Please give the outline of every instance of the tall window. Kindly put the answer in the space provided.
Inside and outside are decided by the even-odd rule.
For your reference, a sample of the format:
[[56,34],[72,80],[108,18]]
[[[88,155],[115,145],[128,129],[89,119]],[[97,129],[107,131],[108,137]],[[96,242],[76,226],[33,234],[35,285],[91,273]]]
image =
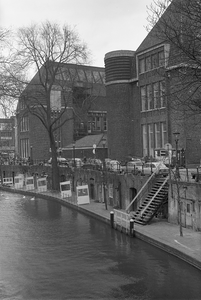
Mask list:
[[20,126],[20,131],[23,132],[29,131],[29,117],[28,116],[24,116],[21,121]]
[[88,132],[91,133],[93,131],[107,131],[107,116],[106,112],[96,111],[89,111],[88,114]]
[[147,102],[148,110],[155,108],[154,107],[154,105],[152,95],[152,85],[150,84],[148,85],[147,86],[147,100],[148,104]]
[[164,146],[167,142],[167,133],[166,122],[162,122],[161,125],[161,133],[162,143],[162,147],[164,147]]
[[157,148],[164,148],[164,146],[167,142],[167,137],[166,122],[157,122],[159,123],[154,123],[146,124],[142,125],[142,132],[143,150],[143,154],[144,156],[148,155],[150,156],[154,156],[154,150]]
[[160,90],[159,88],[160,92],[160,107],[165,107],[165,82],[164,81],[160,81],[159,85],[160,83]]
[[159,66],[164,66],[165,64],[165,60],[164,51],[160,51],[159,54]]
[[142,132],[143,146],[143,156],[147,156],[148,154],[148,149],[147,134],[147,125],[145,124],[146,125],[142,125]]
[[157,68],[158,68],[159,64],[159,60],[158,53],[156,53],[151,56],[152,69]]
[[141,106],[142,111],[143,111],[147,110],[146,99],[146,88],[144,85],[143,88],[142,86],[140,90],[141,94],[141,102],[142,108]]
[[51,90],[50,97],[50,105],[52,110],[61,110],[61,91],[55,90]]
[[25,138],[26,139],[21,139],[20,142],[20,153],[22,158],[28,158],[29,156],[29,139]]
[[141,105],[141,109],[142,111],[156,109],[165,107],[165,81],[160,81],[152,84],[149,84],[140,88]]
[[160,148],[161,146],[161,134],[160,127],[160,123],[155,123],[155,148]]
[[154,96],[153,94],[154,98],[154,108],[160,108],[159,99],[160,101],[159,96],[159,83],[157,82],[153,84],[153,92]]
[[96,117],[96,130],[100,131],[101,129],[101,118],[100,117]]
[[148,126],[149,142],[149,156],[154,156],[154,135],[153,128],[153,124],[149,124]]
[[139,62],[139,71],[140,73],[144,73],[145,71],[145,59],[143,58],[144,59],[140,59]]
[[106,131],[107,131],[107,119],[105,114],[103,117],[103,130]]
[[146,56],[139,58],[139,72],[140,74],[157,68],[162,67],[165,65],[165,58],[164,51],[163,47],[160,47],[160,49],[156,49],[147,53],[146,52]]
[[152,67],[151,66],[151,56],[149,56],[145,58],[145,65],[146,71],[150,71]]

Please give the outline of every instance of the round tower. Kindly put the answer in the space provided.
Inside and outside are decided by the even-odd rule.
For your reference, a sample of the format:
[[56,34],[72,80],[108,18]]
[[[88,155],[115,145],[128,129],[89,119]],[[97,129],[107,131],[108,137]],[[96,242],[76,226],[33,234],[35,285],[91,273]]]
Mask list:
[[134,77],[133,71],[135,68],[133,67],[135,63],[135,52],[127,50],[111,51],[105,55],[105,64],[106,86],[107,109],[108,131],[108,154],[109,158],[120,160],[124,160],[128,155],[132,155],[133,151],[132,121],[133,115],[133,102],[132,98],[133,92],[133,82],[132,78]]

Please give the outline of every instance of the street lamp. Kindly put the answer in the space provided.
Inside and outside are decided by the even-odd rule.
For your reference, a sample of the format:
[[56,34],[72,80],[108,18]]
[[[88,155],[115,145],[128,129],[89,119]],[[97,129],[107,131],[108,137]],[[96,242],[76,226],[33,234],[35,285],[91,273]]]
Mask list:
[[176,152],[176,176],[179,178],[180,177],[179,170],[178,154],[178,145],[179,137],[180,133],[178,132],[174,132],[173,134],[175,138]]
[[30,163],[32,166],[33,162],[33,148],[34,147],[30,146]]
[[178,208],[179,218],[180,232],[180,236],[183,236],[182,225],[181,208],[181,204],[182,204],[180,196],[180,192],[179,188],[180,190],[179,182],[178,182],[180,178],[179,170],[178,157],[178,145],[179,137],[180,133],[178,132],[174,132],[173,135],[174,133],[176,148],[176,174],[175,178],[177,191],[178,201]]
[[75,142],[73,142],[73,166],[75,169],[76,164],[75,166]]

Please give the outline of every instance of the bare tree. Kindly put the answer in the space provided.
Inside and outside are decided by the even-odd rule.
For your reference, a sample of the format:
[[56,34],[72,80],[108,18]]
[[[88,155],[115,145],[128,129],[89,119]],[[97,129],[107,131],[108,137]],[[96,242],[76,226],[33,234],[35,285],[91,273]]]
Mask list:
[[[49,138],[52,157],[52,171],[53,177],[52,179],[53,189],[59,189],[59,171],[57,163],[57,147],[55,139],[55,133],[70,119],[74,117],[75,112],[72,103],[72,91],[73,81],[77,79],[71,75],[66,67],[66,63],[74,63],[79,64],[86,63],[89,55],[86,45],[80,39],[76,31],[65,24],[62,28],[57,24],[53,24],[48,21],[42,24],[19,29],[16,50],[13,52],[12,59],[19,68],[20,65],[22,70],[27,70],[29,74],[35,73],[36,74],[28,84],[21,95],[21,100],[24,104],[24,108],[22,115],[28,112],[40,120],[47,131]],[[60,95],[54,102],[51,102],[51,93],[58,91]]]
[[[14,115],[18,98],[24,87],[24,85],[20,78],[22,74],[22,69],[19,73],[19,68],[16,68],[16,63],[10,60],[12,56],[10,51],[12,48],[11,44],[12,36],[12,32],[4,28],[0,28],[0,110],[2,115],[7,118]],[[12,76],[10,71],[12,68]]]
[[[148,25],[148,29],[151,35],[158,39],[158,43],[170,43],[170,51],[165,74],[169,80],[169,84],[171,84],[171,89],[168,94],[169,104],[171,108],[178,112],[182,118],[200,116],[201,112],[201,54],[200,50],[201,46],[201,5],[200,1],[194,0],[155,0],[149,8]],[[199,117],[197,122],[200,122]]]

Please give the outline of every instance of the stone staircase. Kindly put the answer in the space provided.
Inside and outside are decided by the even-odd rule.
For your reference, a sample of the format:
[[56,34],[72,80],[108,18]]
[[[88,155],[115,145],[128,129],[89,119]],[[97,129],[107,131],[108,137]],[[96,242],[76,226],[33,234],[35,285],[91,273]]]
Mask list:
[[139,224],[144,225],[148,224],[155,215],[164,202],[166,202],[168,197],[168,177],[158,177],[156,180],[155,184],[153,185],[151,190],[143,202],[135,212],[134,211],[130,212],[130,217],[134,219],[135,223]]

